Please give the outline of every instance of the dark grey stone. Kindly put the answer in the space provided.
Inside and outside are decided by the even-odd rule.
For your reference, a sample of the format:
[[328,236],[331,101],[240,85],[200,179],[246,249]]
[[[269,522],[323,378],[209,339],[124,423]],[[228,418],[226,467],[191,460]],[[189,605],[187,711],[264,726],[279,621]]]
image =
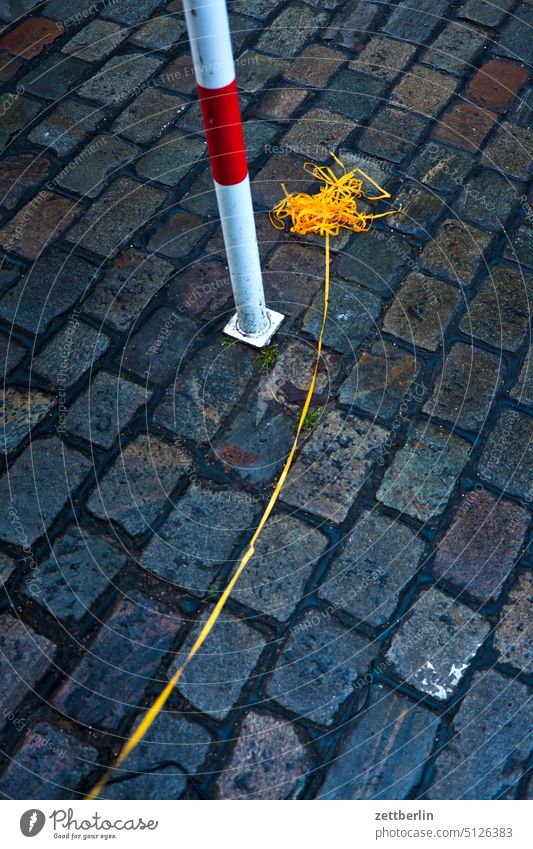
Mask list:
[[424,549],[424,543],[411,529],[399,522],[373,512],[365,511],[353,530],[349,534],[340,552],[335,558],[326,573],[319,592],[320,597],[369,625],[377,627],[386,622],[395,609],[400,594],[415,574]]
[[266,689],[267,695],[297,715],[326,726],[331,725],[340,706],[353,691],[354,683],[368,672],[368,668],[378,648],[353,630],[343,628],[331,617],[316,611],[310,611],[295,624],[286,640]]
[[234,562],[234,552],[239,542],[252,534],[255,528],[254,521],[257,511],[253,498],[244,493],[221,490],[213,490],[194,484],[177,503],[170,515],[146,549],[141,561],[143,566],[166,580],[182,587],[192,594],[204,595],[221,567]]
[[[347,734],[339,752],[330,766],[325,781],[318,792],[318,798],[327,800],[366,799],[405,799],[420,780],[425,763],[431,752],[437,729],[437,718],[423,707],[414,704],[376,684],[372,689],[371,700],[362,713],[348,723]],[[407,767],[407,757],[412,767]]]
[[440,701],[446,700],[452,695],[489,631],[489,623],[478,614],[436,589],[432,588],[419,595],[408,612],[403,617],[385,658],[392,664],[397,674],[412,686]]

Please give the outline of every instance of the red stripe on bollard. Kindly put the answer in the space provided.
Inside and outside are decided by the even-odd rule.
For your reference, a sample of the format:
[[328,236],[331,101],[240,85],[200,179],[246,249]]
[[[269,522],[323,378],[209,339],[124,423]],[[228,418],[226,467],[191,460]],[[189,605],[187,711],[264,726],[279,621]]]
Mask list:
[[208,149],[214,178],[219,185],[235,185],[245,179],[248,172],[236,82],[234,79],[229,85],[214,90],[198,85],[198,91],[206,132]]

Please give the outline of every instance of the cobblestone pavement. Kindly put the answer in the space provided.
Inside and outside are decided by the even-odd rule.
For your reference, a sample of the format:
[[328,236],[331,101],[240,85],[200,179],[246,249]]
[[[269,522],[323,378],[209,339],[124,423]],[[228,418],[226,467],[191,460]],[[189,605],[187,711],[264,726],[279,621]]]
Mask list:
[[527,69],[532,52],[533,3],[510,0],[293,1],[261,0],[229,3],[268,302],[288,316],[266,357],[221,336],[232,302],[180,4],[149,0],[0,0],[1,129],[0,192],[0,338],[4,376],[0,526],[1,630],[0,793],[9,798],[79,799],[103,772],[189,646],[253,530],[285,457],[311,372],[321,306],[324,260],[320,239],[304,241],[271,229],[266,213],[283,192],[308,187],[304,159],[324,162],[332,149],[351,167],[361,166],[406,206],[403,214],[380,221],[369,234],[339,237],[334,244],[331,316],[306,441],[256,555],[210,638],[174,692],[169,706],[105,792],[107,798],[530,798],[530,709],[532,564],[528,550],[533,392],[528,303],[533,294],[531,159],[533,100]]

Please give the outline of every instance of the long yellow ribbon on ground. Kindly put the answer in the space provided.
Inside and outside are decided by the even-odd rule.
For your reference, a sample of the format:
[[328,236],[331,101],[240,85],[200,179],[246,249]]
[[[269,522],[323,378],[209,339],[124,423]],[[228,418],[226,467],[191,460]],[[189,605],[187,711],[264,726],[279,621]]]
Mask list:
[[[330,235],[337,235],[342,227],[359,232],[368,229],[374,219],[392,214],[400,210],[391,210],[378,215],[357,211],[356,199],[363,197],[369,200],[379,200],[391,196],[359,169],[347,173],[341,162],[332,154],[345,173],[338,179],[330,168],[305,163],[304,167],[325,184],[315,196],[302,193],[288,194],[284,188],[286,198],[270,212],[271,223],[278,229],[284,229],[284,218],[292,219],[291,231],[300,234],[315,233],[325,236],[325,268],[324,301],[321,329],[318,338],[315,365],[292,445],[276,486],[245,553],[231,578],[182,663],[149,709],[116,759],[85,798],[89,800],[96,799],[102,792],[114,773],[143,738],[157,716],[164,707],[187,666],[197,653],[211,632],[225,605],[239,577],[254,554],[256,543],[277,501],[292,464],[301,432],[314,392],[318,371],[328,311],[330,282]],[[380,192],[379,196],[369,197],[363,193],[361,180],[355,178],[356,171],[368,179]]]

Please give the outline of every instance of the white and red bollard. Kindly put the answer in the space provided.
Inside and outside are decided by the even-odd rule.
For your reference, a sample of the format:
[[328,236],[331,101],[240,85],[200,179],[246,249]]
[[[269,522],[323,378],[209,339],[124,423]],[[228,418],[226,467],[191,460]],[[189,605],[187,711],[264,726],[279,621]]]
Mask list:
[[237,91],[234,62],[225,0],[184,0],[183,4],[211,165],[236,308],[237,312],[223,330],[226,334],[257,347],[262,347],[268,343],[285,316],[266,307],[264,293],[246,157],[244,138]]

